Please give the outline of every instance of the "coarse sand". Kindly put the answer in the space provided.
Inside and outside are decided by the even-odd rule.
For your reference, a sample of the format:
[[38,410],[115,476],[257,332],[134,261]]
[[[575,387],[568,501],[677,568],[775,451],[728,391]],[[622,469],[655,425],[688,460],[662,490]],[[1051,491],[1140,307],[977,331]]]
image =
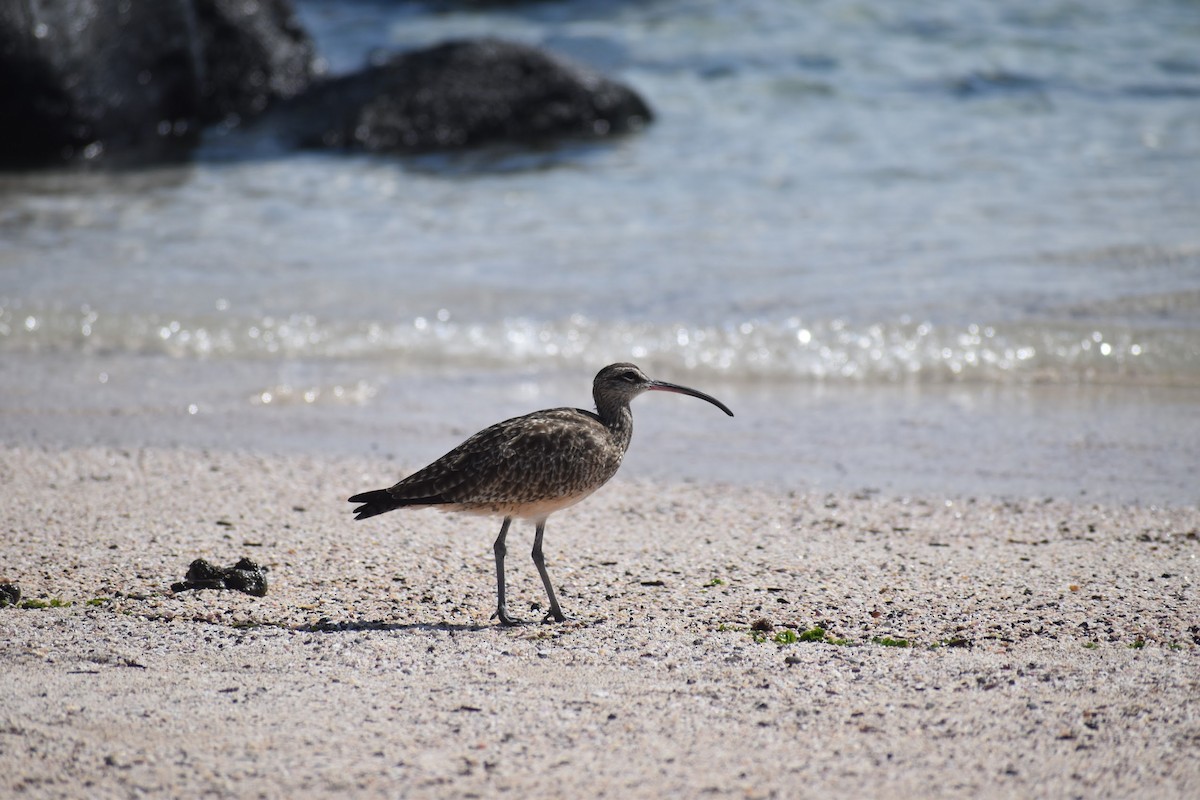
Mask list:
[[[546,541],[547,564],[569,623],[541,625],[545,596],[527,552],[533,530],[516,524],[509,536],[509,610],[534,622],[510,629],[494,624],[493,519],[415,510],[353,522],[346,496],[393,482],[402,470],[390,463],[163,448],[10,448],[0,449],[0,582],[19,584],[26,607],[0,608],[0,796],[7,797],[1019,797],[1200,798],[1200,509],[1112,507],[1042,498],[884,497],[873,492],[827,494],[615,481],[584,503],[550,518]],[[269,592],[261,598],[229,590],[169,591],[197,557],[225,567],[245,556],[268,568]]]

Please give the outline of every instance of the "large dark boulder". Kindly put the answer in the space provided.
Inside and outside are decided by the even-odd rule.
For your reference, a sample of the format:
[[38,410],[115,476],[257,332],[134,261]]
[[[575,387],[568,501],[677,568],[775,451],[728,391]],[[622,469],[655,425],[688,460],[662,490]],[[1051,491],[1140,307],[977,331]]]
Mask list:
[[198,130],[195,122],[199,96],[198,68],[199,52],[191,0],[156,0],[152,2],[121,2],[117,0],[61,0],[49,3],[33,0],[7,0],[0,5],[0,166],[30,167],[77,160],[97,162],[131,154],[148,161],[174,157],[189,150]]
[[653,117],[646,103],[631,89],[590,70],[530,46],[493,39],[453,41],[419,51],[400,54],[362,71],[314,85],[308,92],[273,108],[262,121],[279,138],[307,147],[364,149],[373,152],[422,152],[457,149],[500,143],[534,143],[567,137],[600,137],[640,129]]
[[290,0],[33,0],[0,0],[0,167],[21,168],[69,162],[108,163],[144,163],[183,158],[192,150],[202,124],[234,114],[245,116],[259,112],[274,98],[290,96],[306,87],[314,72],[314,47],[294,20]]
[[260,113],[274,100],[294,96],[307,88],[317,72],[318,61],[314,43],[297,20],[291,0],[196,0],[195,8],[202,47],[203,73],[201,84],[202,121],[212,122],[228,118],[248,118]]

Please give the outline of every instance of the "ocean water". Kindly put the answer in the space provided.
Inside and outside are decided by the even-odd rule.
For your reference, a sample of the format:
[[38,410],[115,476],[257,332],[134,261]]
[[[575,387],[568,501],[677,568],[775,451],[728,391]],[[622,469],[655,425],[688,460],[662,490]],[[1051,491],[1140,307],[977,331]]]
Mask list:
[[498,35],[546,46],[635,86],[658,114],[645,132],[608,142],[406,158],[283,151],[214,131],[193,165],[103,174],[0,175],[0,429],[7,442],[188,444],[389,455],[402,469],[420,466],[489,422],[544,406],[590,404],[590,378],[601,365],[621,359],[717,395],[739,414],[732,421],[687,398],[653,395],[636,402],[638,432],[625,469],[631,476],[946,494],[1054,494],[1140,502],[1200,502],[1200,9],[1187,2],[716,2],[424,4],[387,2],[299,3],[331,72],[350,71],[376,51],[404,49],[467,35]]

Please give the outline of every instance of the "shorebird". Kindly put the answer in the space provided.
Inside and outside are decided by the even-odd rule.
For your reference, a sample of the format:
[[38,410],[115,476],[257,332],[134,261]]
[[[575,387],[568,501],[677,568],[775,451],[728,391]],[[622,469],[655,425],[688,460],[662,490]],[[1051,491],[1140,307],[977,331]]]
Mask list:
[[507,533],[513,518],[533,520],[536,526],[532,557],[548,596],[549,610],[542,621],[565,621],[544,563],[542,544],[548,515],[582,501],[615,475],[632,438],[631,400],[647,391],[673,392],[700,398],[733,415],[723,403],[695,389],[648,378],[636,365],[618,362],[601,369],[592,383],[596,412],[573,408],[548,409],[506,420],[477,433],[439,459],[389,488],[353,495],[348,502],[360,504],[354,519],[361,520],[403,507],[437,507],[443,510],[504,517],[494,547],[497,587],[497,608],[494,616],[504,625],[521,624],[507,612],[504,569]]

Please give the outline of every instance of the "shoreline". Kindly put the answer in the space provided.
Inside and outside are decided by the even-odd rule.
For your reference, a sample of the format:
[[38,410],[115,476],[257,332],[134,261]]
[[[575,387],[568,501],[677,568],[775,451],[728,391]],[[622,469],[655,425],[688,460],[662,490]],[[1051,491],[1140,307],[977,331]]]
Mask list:
[[[424,511],[353,522],[345,496],[400,476],[388,461],[162,448],[4,448],[0,579],[19,582],[27,597],[71,603],[60,608],[1,609],[0,788],[41,797],[117,797],[146,793],[288,796],[454,796],[516,792],[523,796],[832,795],[1187,797],[1200,788],[1200,766],[1185,753],[1200,732],[1196,686],[1200,508],[1113,506],[1075,501],[888,498],[872,492],[796,492],[617,479],[584,503],[550,518],[545,555],[569,623],[502,628],[493,624],[492,520]],[[194,557],[227,566],[244,555],[268,567],[269,591],[263,599],[232,591],[169,592]],[[545,597],[527,553],[533,531],[522,524],[510,533],[509,608],[532,620]]]
[[[1200,454],[1200,387],[1069,385],[744,384],[693,380],[735,410],[735,419],[714,416],[702,403],[643,398],[635,404],[635,437],[620,474],[625,479],[728,484],[751,489],[851,492],[878,491],[889,496],[1067,498],[1086,503],[1192,506],[1200,504],[1200,492],[1190,478]],[[540,375],[476,372],[393,375],[374,382],[370,398],[336,400],[330,391],[308,405],[291,371],[313,369],[310,379],[323,386],[321,366],[240,364],[236,379],[221,376],[231,364],[140,358],[122,366],[29,356],[0,366],[14,381],[8,392],[0,391],[0,443],[38,448],[131,447],[257,452],[287,458],[317,453],[337,459],[384,458],[411,469],[430,462],[488,424],[540,408],[590,406],[590,376],[573,370]],[[335,382],[356,385],[367,365],[338,365]],[[260,391],[289,385],[290,399],[264,404],[251,401]],[[111,376],[101,392],[84,382],[101,370]]]

